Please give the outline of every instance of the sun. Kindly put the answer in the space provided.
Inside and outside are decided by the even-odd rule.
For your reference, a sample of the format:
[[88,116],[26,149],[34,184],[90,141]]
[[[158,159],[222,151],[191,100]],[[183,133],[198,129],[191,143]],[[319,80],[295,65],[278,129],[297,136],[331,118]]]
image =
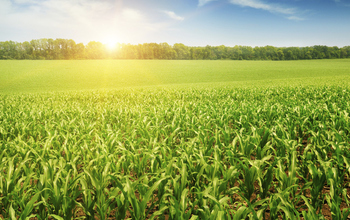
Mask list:
[[106,47],[108,50],[115,50],[117,47],[117,39],[113,38],[114,39],[107,39],[102,41],[102,42]]

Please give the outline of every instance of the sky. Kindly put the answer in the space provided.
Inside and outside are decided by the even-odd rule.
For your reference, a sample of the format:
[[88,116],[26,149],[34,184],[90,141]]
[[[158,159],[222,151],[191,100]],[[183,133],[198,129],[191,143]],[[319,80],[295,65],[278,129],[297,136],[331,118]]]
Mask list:
[[77,43],[82,43],[86,44],[90,41],[98,41],[105,44],[122,43],[138,44],[168,42],[171,46],[175,43],[182,43],[189,46],[223,45],[230,46],[240,45],[245,46],[262,46],[271,45],[276,47],[325,45],[342,47],[350,44],[350,0],[0,0],[0,41],[6,41],[10,40],[20,42],[43,38],[57,38],[72,39]]

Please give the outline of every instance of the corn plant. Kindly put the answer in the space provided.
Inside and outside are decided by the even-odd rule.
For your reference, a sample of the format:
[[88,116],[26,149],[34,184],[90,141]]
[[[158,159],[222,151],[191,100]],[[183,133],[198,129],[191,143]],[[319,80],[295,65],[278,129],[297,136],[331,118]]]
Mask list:
[[[349,152],[350,128],[350,105],[343,100],[350,100],[350,92],[348,86],[244,87],[217,86],[203,88],[199,86],[194,88],[174,87],[126,89],[99,91],[76,91],[55,93],[11,94],[4,96],[0,94],[0,180],[0,217],[6,219],[25,219],[34,217],[38,219],[169,219],[267,219],[268,214],[271,219],[346,219],[349,215],[349,196],[350,156]],[[330,217],[322,215],[326,210],[326,204],[331,209]]]

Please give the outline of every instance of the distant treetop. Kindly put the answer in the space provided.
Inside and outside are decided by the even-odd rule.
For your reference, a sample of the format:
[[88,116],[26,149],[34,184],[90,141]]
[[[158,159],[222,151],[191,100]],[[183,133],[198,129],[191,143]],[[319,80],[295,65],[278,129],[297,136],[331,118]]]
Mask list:
[[76,44],[74,40],[68,39],[48,39],[45,38],[23,42],[23,43],[11,41],[0,42],[0,59],[27,59],[32,60],[45,59],[50,60],[73,59],[155,59],[178,60],[273,60],[290,60],[323,59],[350,58],[350,46],[346,46],[341,48],[335,46],[331,47],[318,45],[309,47],[279,47],[267,46],[261,47],[239,46],[230,47],[222,45],[218,46],[192,47],[179,43],[172,45],[165,43],[147,43],[135,45],[129,44],[118,44],[114,49],[110,49],[100,42],[92,41],[85,45],[81,43]]

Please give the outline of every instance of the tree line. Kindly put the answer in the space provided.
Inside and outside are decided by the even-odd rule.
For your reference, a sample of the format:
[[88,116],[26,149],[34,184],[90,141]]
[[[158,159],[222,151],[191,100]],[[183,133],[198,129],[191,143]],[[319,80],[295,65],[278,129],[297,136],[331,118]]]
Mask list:
[[140,59],[195,60],[218,60],[222,59],[235,60],[293,60],[316,59],[350,58],[350,45],[340,48],[336,46],[332,47],[319,45],[308,47],[280,47],[266,46],[262,47],[240,46],[229,47],[224,45],[218,46],[193,47],[178,43],[171,45],[167,43],[147,43],[135,45],[129,44],[117,44],[116,49],[108,49],[105,45],[100,42],[92,41],[85,45],[82,43],[77,43],[71,39],[47,39],[45,38],[22,42],[6,41],[0,43],[0,59],[14,59],[45,60],[76,59]]

